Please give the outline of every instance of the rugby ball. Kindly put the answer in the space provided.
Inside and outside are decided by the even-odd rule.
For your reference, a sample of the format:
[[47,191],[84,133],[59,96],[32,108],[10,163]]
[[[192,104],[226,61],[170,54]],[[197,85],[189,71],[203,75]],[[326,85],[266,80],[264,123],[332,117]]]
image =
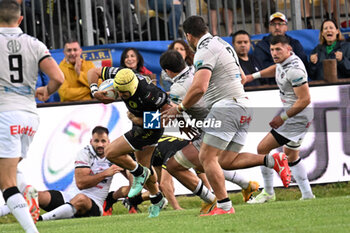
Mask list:
[[118,93],[116,88],[113,87],[113,79],[108,79],[104,81],[100,84],[99,89],[99,91],[107,91],[106,96],[112,98],[116,99],[118,97]]

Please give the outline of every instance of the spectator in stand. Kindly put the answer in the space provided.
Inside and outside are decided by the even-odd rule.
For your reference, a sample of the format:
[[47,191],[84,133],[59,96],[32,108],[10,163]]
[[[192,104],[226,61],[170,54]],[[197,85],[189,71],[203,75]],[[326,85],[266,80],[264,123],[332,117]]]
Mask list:
[[[182,8],[181,1],[179,0],[164,0],[166,1],[160,0],[148,0],[150,9],[156,10],[156,7],[159,13],[164,13],[164,6],[168,17],[168,23],[169,39],[172,40],[178,38],[179,36],[178,30],[182,13]],[[165,2],[165,6],[164,5]]]
[[309,71],[308,69],[309,77],[313,80],[323,80],[324,78],[322,63],[325,59],[337,59],[337,70],[338,78],[350,78],[350,44],[345,41],[336,23],[333,19],[327,19],[322,22],[319,38],[320,44],[315,47],[311,53],[310,58]]
[[[303,0],[305,1],[301,1],[301,9],[302,19],[305,23],[305,28],[309,29],[313,29],[311,22],[312,19],[310,11],[311,10],[310,1],[308,0]],[[304,7],[305,5],[305,9],[304,11]]]
[[[286,17],[283,13],[279,12],[274,12],[270,17],[269,29],[270,35],[263,37],[263,39],[256,44],[253,54],[253,56],[257,57],[262,63],[263,68],[266,68],[270,66],[275,64],[272,58],[270,51],[270,40],[272,36],[281,35],[286,35],[290,42],[290,46],[291,46],[293,51],[303,62],[306,68],[308,64],[307,57],[303,48],[299,41],[290,37],[286,33],[288,30],[288,21]],[[276,84],[275,79],[267,79],[269,84]]]
[[[179,52],[182,56],[186,63],[190,68],[193,73],[194,73],[194,68],[193,64],[194,54],[193,50],[190,48],[186,41],[182,40],[183,39],[179,39],[174,41],[168,46],[168,50],[175,50]],[[162,70],[161,75],[160,84],[164,90],[168,92],[170,91],[170,87],[173,83],[173,79],[168,76],[164,70]]]
[[58,91],[61,101],[61,102],[72,101],[76,101],[91,100],[92,98],[90,89],[87,78],[87,74],[88,70],[95,67],[93,62],[84,60],[81,58],[82,50],[78,41],[74,39],[69,39],[65,44],[63,53],[64,51],[65,58],[60,62],[59,66],[65,76],[65,80],[63,84]]
[[140,74],[144,76],[148,76],[149,77],[154,81],[156,80],[155,74],[154,74],[144,66],[144,61],[143,57],[139,51],[135,48],[130,47],[125,49],[124,49],[121,55],[120,62],[120,68],[127,68],[131,69],[136,73]]
[[[254,73],[259,71],[262,69],[262,65],[260,61],[255,57],[251,54],[249,54],[249,52],[251,48],[251,41],[249,33],[243,30],[238,31],[232,35],[232,43],[237,54],[239,59],[239,62],[243,70],[246,75]],[[245,84],[245,86],[256,86],[265,84],[263,81],[265,80],[256,79],[253,81]]]
[[[258,34],[262,33],[260,25],[260,17],[259,8],[261,5],[262,13],[262,17],[264,20],[266,22],[268,17],[268,4],[267,0],[263,0],[259,1],[255,0],[253,2],[254,11],[255,33]],[[217,18],[217,10],[219,1],[215,0],[210,0],[210,17],[212,29],[212,35],[218,35],[218,31],[217,29],[218,25]],[[233,32],[233,12],[232,1],[228,0],[226,9],[227,7],[228,26],[227,35],[231,35]],[[251,1],[244,1],[244,10],[246,17],[251,13]],[[273,12],[275,9],[275,5],[274,1],[270,0],[270,10]],[[236,1],[237,8],[241,8],[241,1]],[[225,9],[222,15],[225,21],[226,20]],[[225,2],[226,1],[222,0],[222,7],[225,8]],[[209,0],[205,0],[206,4]],[[266,26],[267,28],[267,23],[264,23]]]
[[[219,9],[219,1],[214,0],[210,0],[209,5],[210,11],[211,31],[212,35],[218,35],[218,20],[217,9]],[[232,1],[227,1],[227,15],[228,19],[227,34],[228,35],[232,34],[233,30],[233,10]],[[225,6],[224,3],[226,2],[222,1],[222,5],[223,7]],[[224,16],[224,18],[226,21],[225,16],[225,10],[223,14]],[[205,0],[206,3],[208,3],[208,0]]]

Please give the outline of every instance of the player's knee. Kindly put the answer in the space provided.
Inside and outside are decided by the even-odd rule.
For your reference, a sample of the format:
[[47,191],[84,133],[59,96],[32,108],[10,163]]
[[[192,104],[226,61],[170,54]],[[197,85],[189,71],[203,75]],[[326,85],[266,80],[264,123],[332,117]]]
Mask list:
[[70,202],[77,210],[82,208],[84,205],[85,207],[85,205],[89,198],[83,194],[77,194]]
[[260,154],[268,154],[269,152],[267,148],[266,149],[266,145],[263,144],[265,143],[260,142],[257,147],[257,153]]
[[107,146],[104,150],[105,155],[108,160],[114,159],[113,158],[114,156],[113,155],[111,147],[109,147]]

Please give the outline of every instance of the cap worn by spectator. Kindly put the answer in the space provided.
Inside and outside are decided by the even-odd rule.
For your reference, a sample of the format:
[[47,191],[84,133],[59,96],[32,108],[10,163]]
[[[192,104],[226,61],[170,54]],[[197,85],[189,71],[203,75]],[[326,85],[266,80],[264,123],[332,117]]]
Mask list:
[[271,22],[275,19],[280,19],[286,23],[288,23],[288,19],[287,18],[283,13],[279,12],[274,12],[276,13],[273,13],[270,17],[269,21]]

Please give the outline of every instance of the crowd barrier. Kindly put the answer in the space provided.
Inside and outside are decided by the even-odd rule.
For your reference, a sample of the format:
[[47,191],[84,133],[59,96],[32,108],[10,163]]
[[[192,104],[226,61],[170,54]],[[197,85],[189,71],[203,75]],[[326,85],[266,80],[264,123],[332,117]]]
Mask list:
[[[126,115],[127,110],[123,102],[117,102],[106,105],[100,103],[92,102],[88,104],[67,104],[60,106],[41,107],[38,109],[41,120],[40,125],[28,153],[28,157],[20,163],[19,168],[24,174],[28,183],[33,185],[39,190],[53,189],[65,190],[73,180],[74,166],[73,162],[78,151],[88,144],[91,136],[91,131],[97,124],[107,127],[110,132],[110,139],[113,140],[127,131],[131,128],[131,124]],[[311,184],[315,184],[346,181],[350,181],[350,85],[338,85],[311,87],[310,91],[312,102],[310,107],[314,108],[315,115],[313,123],[304,140],[300,154],[306,167]],[[258,144],[270,129],[268,123],[281,109],[281,105],[278,90],[248,91],[249,98],[253,104],[255,113],[251,124],[247,142],[242,151],[255,152]],[[260,168],[255,167],[237,171],[250,180],[255,180],[263,184]],[[110,190],[116,190],[119,186],[128,185],[127,180],[120,174],[116,174]],[[190,194],[189,190],[175,180],[175,195]],[[238,186],[230,183],[226,183],[228,191],[239,190]],[[172,129],[166,129],[166,134],[182,137],[178,132]],[[274,186],[282,187],[282,182],[275,173]]]

